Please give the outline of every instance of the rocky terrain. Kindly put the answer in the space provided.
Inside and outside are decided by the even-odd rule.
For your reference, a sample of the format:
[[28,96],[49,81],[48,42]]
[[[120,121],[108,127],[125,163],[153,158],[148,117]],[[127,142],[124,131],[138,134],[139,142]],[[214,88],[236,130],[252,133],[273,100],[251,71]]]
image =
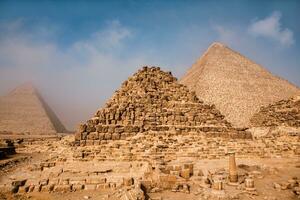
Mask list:
[[[2,143],[14,148],[17,154],[6,156],[0,163],[0,199],[28,199],[45,200],[70,199],[74,200],[91,199],[151,200],[211,199],[246,200],[250,199],[267,200],[300,199],[300,130],[297,121],[299,114],[298,99],[286,100],[264,108],[258,113],[254,115],[253,122],[260,122],[248,129],[234,128],[214,106],[203,103],[194,93],[189,91],[186,86],[179,84],[173,76],[157,67],[144,67],[122,84],[105,106],[96,112],[93,118],[80,125],[76,135],[55,135],[51,137],[30,137],[2,139]],[[268,120],[272,120],[272,128],[266,124]]]

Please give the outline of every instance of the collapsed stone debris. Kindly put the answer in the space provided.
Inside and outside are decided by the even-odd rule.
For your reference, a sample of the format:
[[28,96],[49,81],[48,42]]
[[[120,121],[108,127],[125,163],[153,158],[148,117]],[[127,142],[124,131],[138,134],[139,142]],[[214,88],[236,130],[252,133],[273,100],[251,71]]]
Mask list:
[[251,119],[251,126],[256,127],[275,127],[279,126],[292,127],[300,128],[300,115],[299,117],[300,109],[300,96],[296,96],[294,97],[286,100],[282,100],[270,105],[263,107],[260,108],[259,112],[254,115]]

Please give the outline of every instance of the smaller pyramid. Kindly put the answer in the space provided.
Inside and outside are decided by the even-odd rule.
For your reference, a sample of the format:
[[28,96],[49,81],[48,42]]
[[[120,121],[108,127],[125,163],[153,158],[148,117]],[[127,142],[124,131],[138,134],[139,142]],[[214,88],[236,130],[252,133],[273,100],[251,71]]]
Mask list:
[[58,118],[31,83],[27,83],[18,87],[12,91],[7,95],[0,98],[0,132],[24,133],[36,135],[37,134],[46,135],[66,132],[65,128]]
[[254,114],[250,121],[251,121],[251,126],[256,127],[271,127],[280,126],[291,127],[300,128],[300,96],[296,96],[294,97],[286,100],[282,100],[275,103],[267,106],[261,107],[258,113]]
[[105,107],[97,111],[93,118],[87,121],[87,123],[80,125],[78,133],[76,135],[76,141],[83,145],[99,144],[100,140],[111,140],[124,139],[128,136],[132,136],[138,133],[146,133],[150,131],[159,132],[174,132],[180,134],[184,134],[190,132],[204,132],[208,134],[221,135],[225,135],[231,133],[236,133],[236,130],[231,127],[231,124],[224,120],[224,116],[212,105],[206,105],[196,97],[195,93],[189,91],[186,86],[178,83],[176,78],[169,72],[164,72],[158,67],[144,67],[136,73],[122,84],[121,88],[114,93],[110,100],[106,103]]

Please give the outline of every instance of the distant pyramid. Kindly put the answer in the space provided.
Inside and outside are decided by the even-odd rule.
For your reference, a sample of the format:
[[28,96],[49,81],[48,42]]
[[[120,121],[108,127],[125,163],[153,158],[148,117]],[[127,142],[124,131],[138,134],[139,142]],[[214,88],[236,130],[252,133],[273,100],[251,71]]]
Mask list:
[[263,107],[261,107],[259,112],[253,115],[253,116],[250,121],[251,121],[251,126],[256,127],[273,127],[278,126],[293,127],[300,128],[300,96],[296,96],[294,97],[286,100],[282,100],[270,105]]
[[204,54],[187,72],[179,82],[183,84],[193,91],[195,91],[198,97],[206,103],[215,104],[217,109],[219,109],[226,119],[234,125],[239,127],[248,126],[250,118],[258,111],[260,107],[273,103],[282,99],[286,99],[298,94],[300,94],[300,89],[287,81],[275,76],[256,63],[220,43],[213,43]]
[[44,134],[54,134],[58,132],[66,132],[66,129],[50,108],[42,98],[37,91],[31,84],[27,83],[15,89],[7,95],[0,98],[0,131],[6,131],[16,133]]
[[187,87],[178,83],[177,79],[169,72],[163,72],[157,67],[144,67],[122,84],[121,88],[115,92],[111,99],[107,102],[105,107],[97,111],[93,118],[87,121],[87,123],[80,126],[79,131],[76,135],[76,139],[80,144],[87,145],[99,144],[100,140],[111,140],[124,139],[128,136],[133,136],[140,132],[147,134],[150,131],[166,133],[185,134],[189,132],[202,132],[208,135],[221,136],[237,135],[238,131],[231,127],[231,124],[224,120],[224,116],[212,105],[208,105],[198,100],[195,93],[189,91]]

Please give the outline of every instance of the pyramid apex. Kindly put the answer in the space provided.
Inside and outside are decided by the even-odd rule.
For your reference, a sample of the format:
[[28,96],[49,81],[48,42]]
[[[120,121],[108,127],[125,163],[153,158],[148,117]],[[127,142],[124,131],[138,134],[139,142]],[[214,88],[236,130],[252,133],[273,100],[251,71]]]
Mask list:
[[228,47],[226,45],[220,42],[213,42],[210,46],[209,48],[214,47],[222,47],[220,48]]
[[11,93],[30,92],[35,93],[36,91],[36,89],[33,83],[31,82],[26,82],[21,85],[17,87],[13,90],[12,91]]

